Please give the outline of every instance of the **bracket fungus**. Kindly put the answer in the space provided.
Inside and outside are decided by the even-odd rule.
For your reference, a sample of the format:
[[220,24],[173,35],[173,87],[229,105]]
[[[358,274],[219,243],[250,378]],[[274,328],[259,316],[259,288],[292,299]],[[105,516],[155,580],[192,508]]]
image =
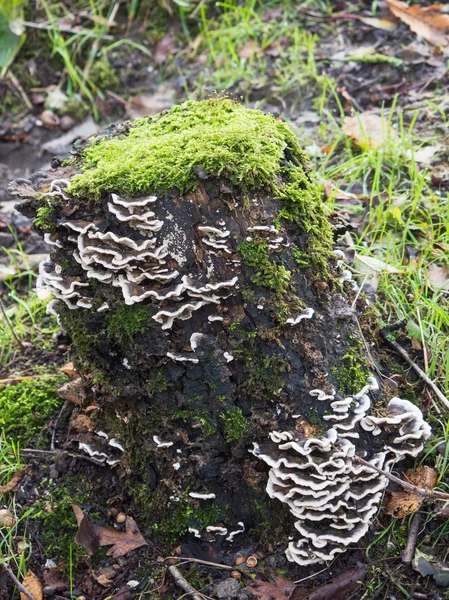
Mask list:
[[367,533],[388,482],[386,477],[368,466],[355,463],[352,459],[357,451],[356,443],[347,438],[359,439],[358,429],[369,431],[374,437],[383,434],[383,443],[379,452],[373,453],[368,462],[388,473],[395,463],[407,457],[415,457],[422,451],[424,441],[430,436],[430,429],[418,407],[409,401],[394,398],[388,403],[385,416],[377,417],[368,414],[371,403],[368,392],[378,390],[377,381],[371,376],[367,385],[357,394],[352,397],[343,398],[338,395],[327,395],[320,390],[312,390],[320,401],[330,400],[331,413],[322,417],[334,425],[322,435],[309,437],[294,431],[279,432],[275,431],[270,433],[271,442],[263,445],[254,444],[253,454],[271,466],[267,488],[269,496],[287,504],[296,521],[295,526],[301,537],[290,543],[286,552],[288,560],[304,566],[331,560],[338,554],[346,551],[349,545],[357,542]]
[[[392,399],[385,414],[370,413],[370,393],[383,400],[372,379],[360,390],[369,372],[354,317],[360,293],[344,271],[343,252],[334,252],[334,238],[316,181],[295,135],[283,121],[225,98],[183,103],[159,115],[114,126],[79,147],[65,164],[54,160],[54,168],[10,183],[9,192],[23,202],[17,208],[30,218],[49,245],[50,256],[40,267],[38,285],[54,296],[48,307],[71,337],[78,371],[92,378],[99,405],[98,428],[112,439],[124,440],[125,459],[116,464],[131,496],[135,488],[149,490],[143,516],[159,523],[179,514],[181,504],[209,502],[208,520],[182,520],[181,533],[222,526],[224,508],[232,523],[246,523],[242,539],[264,520],[266,530],[271,531],[263,482],[267,477],[263,460],[271,467],[267,492],[285,504],[284,525],[293,516],[301,537],[288,548],[289,558],[304,565],[333,556],[364,535],[377,508],[385,482],[378,474],[350,462],[353,452],[370,452],[366,440],[381,438],[383,446],[369,460],[383,468],[418,452],[429,431],[416,407],[402,400]],[[330,428],[324,435],[303,438],[295,429],[293,414]],[[345,396],[336,374],[348,356],[355,357],[344,385],[359,393]],[[191,495],[190,490],[206,490],[208,501]],[[248,452],[253,440],[259,440],[255,457]],[[122,451],[109,445],[103,454]]]

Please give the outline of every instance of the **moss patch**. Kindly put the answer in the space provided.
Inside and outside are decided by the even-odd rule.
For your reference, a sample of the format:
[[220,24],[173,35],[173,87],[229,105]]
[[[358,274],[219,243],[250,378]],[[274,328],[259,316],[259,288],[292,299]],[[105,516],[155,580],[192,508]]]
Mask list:
[[353,340],[353,345],[348,348],[339,365],[332,368],[331,370],[335,377],[343,392],[347,394],[354,394],[359,392],[367,383],[367,379],[371,374],[367,360],[363,358],[363,350],[358,340]]
[[244,241],[238,244],[238,250],[247,266],[253,268],[254,272],[250,280],[258,286],[267,288],[279,294],[283,294],[288,290],[291,274],[283,265],[280,265],[270,259],[267,240],[261,241]]
[[121,343],[132,342],[134,336],[147,330],[151,322],[151,307],[147,306],[130,306],[125,304],[121,304],[109,313],[107,329],[109,335]]
[[222,421],[224,430],[225,438],[228,443],[237,442],[242,441],[245,437],[246,432],[247,434],[248,423],[240,408],[236,408],[234,409],[229,409],[221,413],[220,417]]
[[0,388],[0,430],[4,431],[7,436],[22,442],[28,441],[47,424],[51,414],[61,406],[62,400],[56,395],[56,390],[63,382],[65,378],[47,376],[23,381],[18,384]]
[[195,167],[200,167],[210,174],[224,177],[232,183],[245,188],[255,188],[272,185],[283,161],[285,148],[290,145],[294,151],[294,159],[300,164],[305,163],[305,157],[298,145],[294,135],[285,124],[257,110],[248,110],[229,99],[216,99],[199,102],[189,101],[173,108],[169,112],[131,122],[127,136],[96,140],[83,151],[81,167],[84,172],[73,179],[70,192],[75,195],[98,199],[105,192],[142,195],[151,192],[168,191],[176,187],[182,194],[197,188],[201,180],[195,172]]
[[[197,172],[205,172],[210,176],[218,177],[241,191],[264,188],[286,204],[277,219],[294,221],[306,236],[302,250],[310,255],[311,263],[325,264],[332,247],[330,226],[324,213],[318,189],[310,174],[305,155],[299,145],[296,137],[286,124],[261,111],[248,109],[227,98],[199,101],[188,101],[156,116],[136,120],[124,125],[111,135],[96,138],[72,161],[82,172],[73,178],[69,190],[74,197],[97,200],[106,194],[113,192],[133,197],[151,193],[159,194],[175,190],[182,194],[195,190],[202,182]],[[289,273],[284,267],[268,265],[261,278],[274,286],[278,281],[285,288],[289,280]]]

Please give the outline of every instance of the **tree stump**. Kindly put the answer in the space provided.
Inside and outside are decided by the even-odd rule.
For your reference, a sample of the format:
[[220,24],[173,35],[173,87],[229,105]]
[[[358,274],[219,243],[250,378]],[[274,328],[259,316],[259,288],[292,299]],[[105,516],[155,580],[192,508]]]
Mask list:
[[[296,138],[285,123],[259,111],[246,109],[228,98],[185,103],[159,115],[113,127],[77,150],[68,164],[12,183],[10,191],[25,200],[20,207],[52,246],[51,259],[41,265],[38,285],[50,290],[55,298],[49,305],[73,340],[77,367],[94,386],[103,407],[97,416],[97,438],[115,440],[121,459],[113,459],[134,510],[161,538],[175,543],[185,534],[212,539],[221,536],[230,544],[248,534],[264,542],[284,542],[299,529],[301,538],[290,543],[287,558],[304,565],[329,559],[365,534],[387,482],[374,471],[353,464],[350,457],[357,450],[387,470],[399,456],[418,453],[429,431],[419,414],[401,400],[379,417],[369,417],[370,393],[381,399],[355,325],[353,302],[356,292],[333,249],[333,235],[314,179]],[[397,438],[388,446],[393,428]]]

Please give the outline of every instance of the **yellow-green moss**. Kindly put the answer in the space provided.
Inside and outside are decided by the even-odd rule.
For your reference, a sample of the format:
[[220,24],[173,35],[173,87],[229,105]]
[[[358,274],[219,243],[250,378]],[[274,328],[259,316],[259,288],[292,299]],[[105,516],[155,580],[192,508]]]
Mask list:
[[[308,169],[306,157],[299,145],[296,137],[286,124],[273,116],[257,110],[248,109],[227,98],[199,101],[188,101],[156,116],[138,120],[125,124],[111,135],[95,138],[73,162],[81,172],[73,178],[69,190],[74,197],[97,200],[107,193],[113,192],[129,196],[138,196],[151,193],[159,194],[175,190],[182,194],[196,189],[202,183],[197,171],[205,172],[211,177],[218,177],[240,191],[262,188],[281,200],[284,207],[277,218],[278,222],[285,219],[294,221],[306,236],[303,251],[309,255],[311,264],[325,264],[332,248],[332,238],[329,224],[324,213],[318,189]],[[289,272],[279,264],[267,278],[274,285],[275,278],[285,288],[289,280]]]
[[94,141],[83,152],[81,166],[83,172],[72,180],[70,191],[80,197],[98,198],[106,192],[140,195],[152,192],[167,191],[176,188],[182,193],[195,189],[201,181],[194,168],[199,166],[211,175],[222,176],[234,184],[247,189],[273,185],[285,157],[284,153],[288,145],[293,162],[301,165],[305,163],[305,157],[293,134],[284,123],[257,110],[249,110],[229,99],[215,99],[198,102],[190,101],[174,107],[169,111],[156,116],[130,122],[128,135]]
[[220,417],[222,421],[226,440],[229,443],[242,441],[245,437],[248,427],[248,421],[244,416],[240,408],[236,408],[234,409],[228,409],[221,413]]
[[59,376],[55,377],[49,376],[47,377],[38,377],[31,379],[26,379],[16,385],[12,385],[0,388],[0,431],[3,430],[7,436],[25,442],[29,440],[47,424],[51,415],[61,406],[62,400],[56,395],[56,390],[66,378]]
[[251,280],[255,285],[274,291],[278,294],[283,294],[288,290],[291,274],[285,267],[271,260],[268,251],[268,240],[261,241],[243,241],[239,243],[237,248],[243,259],[246,266],[251,267],[254,271]]
[[33,221],[33,225],[38,228],[44,231],[51,231],[55,229],[58,225],[57,220],[57,213],[54,208],[45,204],[37,208],[36,212],[36,216]]
[[151,315],[152,317],[151,307],[147,306],[130,306],[125,304],[121,304],[109,312],[108,316],[107,333],[121,343],[126,342],[132,342],[134,336],[147,330],[151,322]]
[[371,374],[368,363],[363,354],[363,350],[358,340],[352,340],[352,345],[348,347],[346,353],[341,359],[339,365],[331,368],[331,370],[337,381],[340,387],[342,392],[349,394],[354,394],[359,392],[367,383],[367,379]]

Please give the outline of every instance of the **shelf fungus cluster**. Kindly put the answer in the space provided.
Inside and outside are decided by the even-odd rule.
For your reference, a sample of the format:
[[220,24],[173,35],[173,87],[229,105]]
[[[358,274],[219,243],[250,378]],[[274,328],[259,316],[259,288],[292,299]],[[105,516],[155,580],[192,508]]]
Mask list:
[[[67,230],[69,235],[45,234],[45,239],[49,245],[69,252],[84,271],[84,276],[68,276],[59,263],[44,261],[40,266],[37,288],[50,290],[55,298],[62,301],[72,310],[81,308],[93,309],[93,295],[89,281],[94,280],[119,288],[125,304],[131,305],[151,300],[162,307],[152,318],[164,329],[171,329],[175,320],[188,320],[195,311],[208,304],[219,305],[221,301],[234,293],[238,278],[234,275],[228,279],[216,281],[201,281],[181,272],[188,261],[189,252],[187,245],[190,241],[191,253],[196,251],[195,240],[189,240],[183,230],[174,222],[173,215],[163,206],[157,207],[157,197],[122,198],[116,194],[111,194],[107,206],[105,218],[89,222],[81,219],[60,218],[58,222],[60,228]],[[206,246],[209,255],[219,253],[232,254],[227,239],[231,232],[224,227],[198,226],[198,239]],[[69,200],[65,191],[70,182],[63,180],[52,180],[50,191],[43,195],[50,208],[58,202]],[[96,309],[101,312],[109,308],[106,303]],[[123,233],[123,224],[131,229]],[[158,219],[154,211],[158,207]]]
[[299,534],[289,545],[286,554],[288,559],[301,565],[309,565],[333,559],[338,554],[346,551],[349,545],[357,542],[366,534],[377,511],[389,479],[377,471],[354,461],[361,429],[375,436],[381,436],[382,448],[368,459],[372,465],[388,472],[395,463],[407,457],[415,457],[422,451],[424,441],[430,436],[430,429],[418,407],[409,401],[396,398],[391,400],[382,416],[369,415],[370,401],[369,392],[378,389],[375,378],[369,378],[368,384],[356,396],[343,398],[334,393],[327,393],[321,390],[313,390],[309,393],[320,401],[329,401],[332,412],[323,418],[333,425],[323,435],[307,437],[296,431],[270,432],[271,441],[263,445],[255,444],[252,453],[271,467],[267,487],[269,496],[287,504],[296,521],[295,526]]

